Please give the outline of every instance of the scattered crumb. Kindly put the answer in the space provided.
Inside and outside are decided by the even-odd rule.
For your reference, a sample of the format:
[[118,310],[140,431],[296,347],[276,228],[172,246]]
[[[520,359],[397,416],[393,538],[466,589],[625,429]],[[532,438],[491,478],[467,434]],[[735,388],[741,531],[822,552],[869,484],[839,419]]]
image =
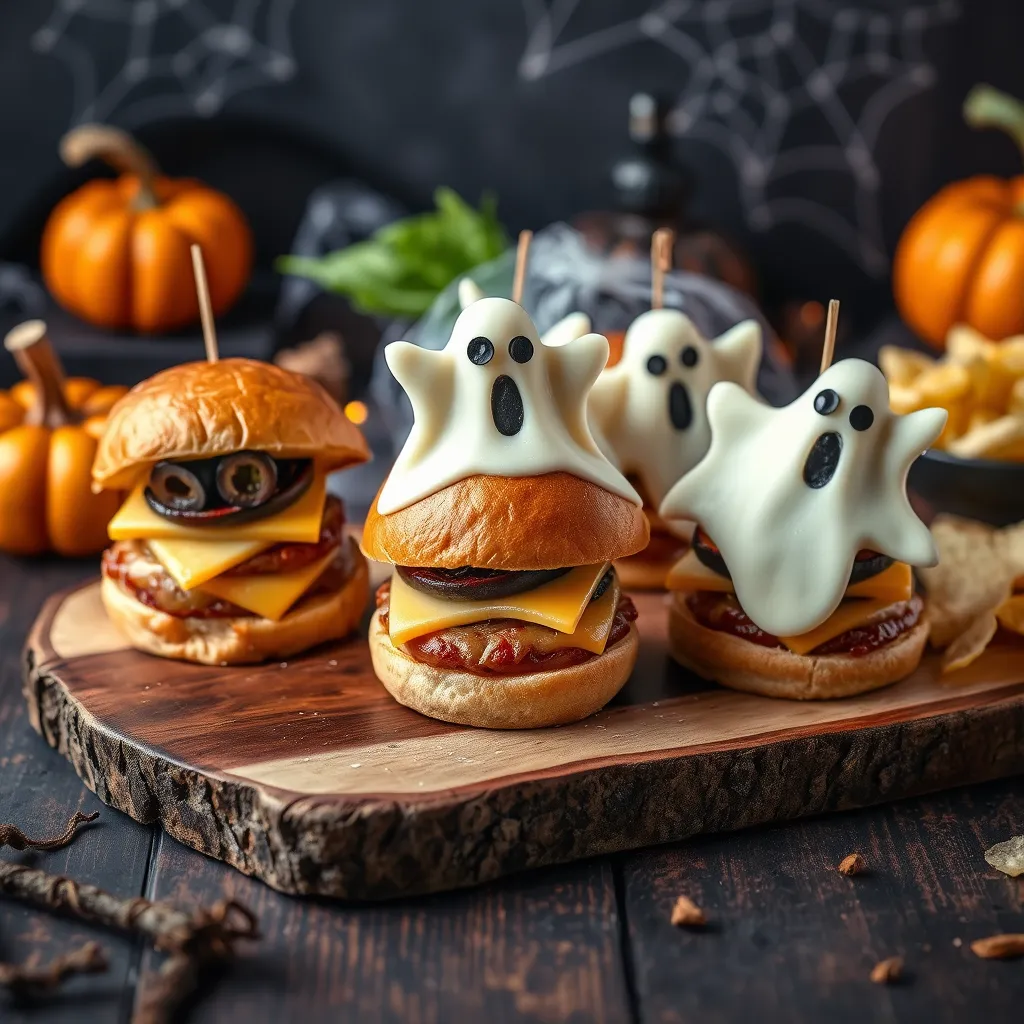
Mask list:
[[876,984],[889,984],[897,981],[902,977],[904,964],[903,957],[895,956],[886,959],[876,964],[870,975],[870,980]]
[[330,659],[328,662],[328,666],[334,668],[338,666],[338,661],[335,659]]
[[838,866],[839,873],[845,876],[854,876],[863,873],[866,869],[866,861],[860,853],[852,853],[844,858]]
[[354,769],[360,768],[362,765],[362,763],[352,763],[351,762],[350,767]]
[[670,921],[672,925],[679,927],[703,926],[707,923],[706,914],[691,900],[685,896],[681,895],[677,899],[672,909]]
[[288,668],[288,662],[284,662],[280,663],[280,668],[284,669]]
[[1020,835],[1001,843],[995,844],[983,854],[988,864],[1013,878],[1024,874],[1024,835]]
[[961,937],[955,937],[952,941],[952,945],[956,948],[961,948],[963,944]]
[[971,942],[971,950],[976,956],[986,959],[1008,959],[1024,956],[1024,933],[1009,933],[995,935]]
[[219,663],[220,667],[227,667],[228,663],[226,661],[222,661]]

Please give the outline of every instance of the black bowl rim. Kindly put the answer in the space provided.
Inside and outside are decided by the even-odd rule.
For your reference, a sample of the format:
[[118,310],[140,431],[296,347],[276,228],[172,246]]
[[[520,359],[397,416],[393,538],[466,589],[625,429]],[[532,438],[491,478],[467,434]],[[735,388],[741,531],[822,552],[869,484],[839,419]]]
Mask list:
[[935,449],[928,449],[920,455],[922,459],[926,459],[955,468],[982,471],[1004,473],[1024,473],[1024,462],[1005,460],[970,458],[964,458],[943,450]]

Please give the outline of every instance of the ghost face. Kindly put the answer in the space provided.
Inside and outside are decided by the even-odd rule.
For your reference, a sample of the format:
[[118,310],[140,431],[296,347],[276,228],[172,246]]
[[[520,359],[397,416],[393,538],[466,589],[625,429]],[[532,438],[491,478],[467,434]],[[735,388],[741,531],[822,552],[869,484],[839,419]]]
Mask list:
[[638,476],[649,499],[657,506],[673,484],[703,457],[711,440],[705,409],[707,393],[720,380],[732,380],[752,391],[761,353],[761,331],[754,320],[742,323],[713,342],[704,339],[689,318],[677,310],[661,309],[647,312],[636,319],[625,336],[623,360],[602,374],[591,396],[590,413],[598,433],[623,471]]
[[672,489],[662,505],[663,516],[695,518],[713,538],[728,566],[741,606],[759,627],[778,636],[799,636],[825,621],[843,598],[857,551],[865,548],[914,565],[930,565],[935,556],[929,532],[911,510],[904,485],[910,464],[938,435],[946,421],[943,410],[925,410],[901,417],[890,412],[887,382],[878,369],[861,360],[845,360],[832,366],[801,396],[782,410],[760,404],[736,386],[722,383],[711,390],[707,405],[713,440],[706,458]]

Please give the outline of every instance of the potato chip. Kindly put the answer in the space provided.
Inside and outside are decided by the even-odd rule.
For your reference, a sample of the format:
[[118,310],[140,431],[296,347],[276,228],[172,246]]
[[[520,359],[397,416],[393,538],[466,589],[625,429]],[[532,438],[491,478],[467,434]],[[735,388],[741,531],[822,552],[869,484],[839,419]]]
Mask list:
[[920,374],[936,364],[936,360],[925,354],[895,346],[887,345],[880,349],[878,355],[878,363],[891,386],[906,387],[912,384]]
[[1012,877],[1024,876],[1024,834],[1004,842],[996,844],[984,852],[985,860],[994,868]]
[[918,352],[884,345],[877,358],[890,386],[890,405],[894,412],[905,414],[931,406],[942,406],[949,414],[946,426],[934,446],[963,458],[979,458],[1024,462],[1024,334],[994,343],[970,327],[958,324],[947,335],[945,356],[940,361]]
[[940,515],[932,525],[932,534],[938,550],[939,562],[935,567],[921,569],[920,574],[927,593],[930,641],[934,647],[945,650],[943,672],[951,671],[968,666],[985,650],[1002,622],[1006,628],[1024,633],[1024,595],[1019,599],[1012,596],[1017,577],[1024,576],[1024,523],[1002,529],[954,516]]

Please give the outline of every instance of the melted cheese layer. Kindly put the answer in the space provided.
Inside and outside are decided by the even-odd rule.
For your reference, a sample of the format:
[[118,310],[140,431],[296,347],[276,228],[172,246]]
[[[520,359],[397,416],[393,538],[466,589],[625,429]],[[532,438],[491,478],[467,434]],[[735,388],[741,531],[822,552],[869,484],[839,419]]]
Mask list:
[[389,619],[390,636],[394,644],[401,645],[420,636],[453,626],[466,625],[491,619],[510,618],[546,626],[561,633],[575,634],[588,608],[592,594],[611,563],[601,563],[576,568],[562,576],[530,591],[503,598],[477,601],[449,600],[421,592],[408,585],[397,573],[392,577]]

